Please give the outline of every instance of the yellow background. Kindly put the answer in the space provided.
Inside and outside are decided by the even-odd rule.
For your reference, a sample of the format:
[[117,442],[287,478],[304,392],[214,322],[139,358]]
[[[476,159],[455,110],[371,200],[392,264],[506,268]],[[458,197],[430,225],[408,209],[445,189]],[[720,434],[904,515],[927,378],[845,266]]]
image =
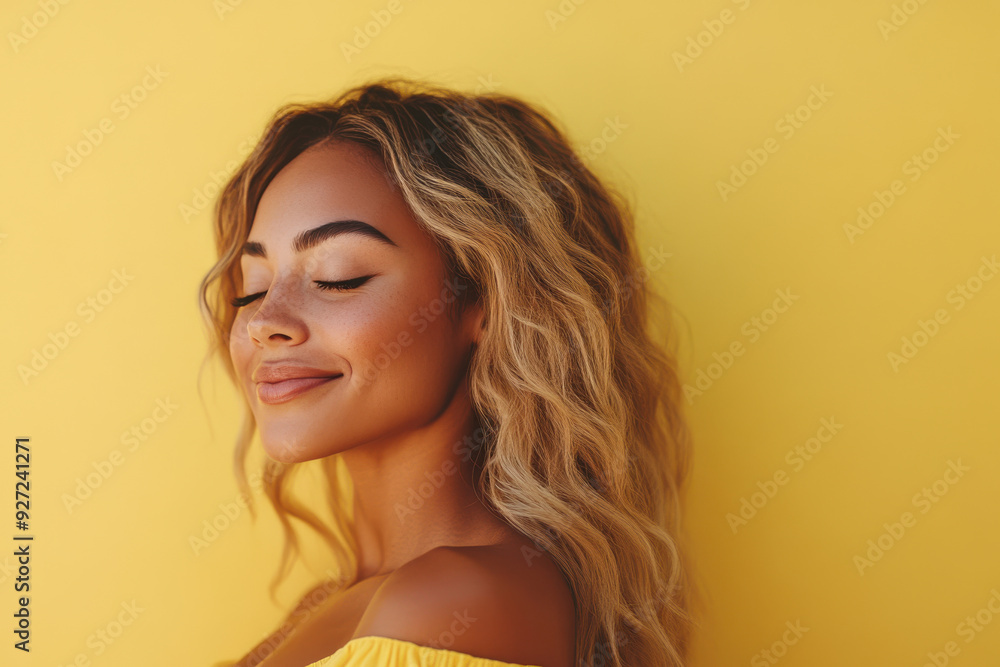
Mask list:
[[[82,655],[94,665],[197,665],[241,655],[273,629],[286,612],[267,601],[267,586],[281,552],[277,528],[261,495],[262,519],[253,525],[245,509],[197,556],[188,541],[237,499],[229,458],[237,426],[236,395],[219,369],[206,374],[200,399],[196,377],[206,342],[196,305],[196,284],[213,260],[208,205],[214,173],[228,173],[280,103],[321,99],[381,73],[411,74],[467,90],[497,89],[540,103],[564,122],[592,166],[637,201],[643,255],[661,247],[671,258],[651,276],[683,314],[682,364],[687,382],[712,371],[711,385],[688,406],[697,446],[687,516],[707,609],[696,637],[694,665],[768,664],[761,651],[782,653],[778,665],[922,665],[955,641],[948,664],[983,667],[1000,661],[1000,614],[971,635],[959,625],[982,611],[1000,585],[1000,516],[997,511],[1000,282],[982,263],[1000,251],[997,212],[999,5],[994,2],[784,1],[609,2],[600,0],[484,3],[399,0],[399,11],[351,58],[342,50],[389,2],[68,2],[47,18],[37,0],[7,0],[0,11],[4,214],[0,220],[4,331],[1,407],[7,455],[0,493],[13,526],[13,438],[32,437],[32,653],[12,649],[13,556],[0,556],[1,664],[65,665]],[[853,243],[844,229],[898,179],[906,189]],[[860,571],[856,559],[908,510],[916,520],[878,561]],[[735,533],[727,516],[782,471],[786,480]],[[816,434],[824,417],[843,425],[799,470],[785,457]],[[894,367],[889,358],[942,308],[947,318],[907,362]],[[53,169],[107,117],[114,127],[68,174]],[[18,370],[74,323],[80,328],[37,375],[23,380]],[[314,549],[309,570],[300,567],[279,597],[288,606],[329,563]],[[70,512],[64,498],[119,450],[119,465]],[[766,161],[724,200],[717,185],[770,141]],[[157,398],[178,406],[131,452],[121,435],[156,415]],[[96,639],[132,601],[142,610],[110,645]],[[947,492],[923,513],[913,497],[935,484]],[[906,164],[926,151],[936,161],[914,181]],[[798,297],[781,313],[767,312],[780,289]],[[77,305],[101,297],[109,301],[90,319]],[[117,269],[133,277],[117,294],[107,290]],[[743,352],[724,368],[716,360],[738,341]],[[933,154],[939,128],[953,132],[946,151]],[[958,308],[956,284],[981,288]],[[950,460],[969,470],[942,483]],[[781,119],[797,112],[802,120],[791,136]],[[785,623],[809,629],[797,639]]]

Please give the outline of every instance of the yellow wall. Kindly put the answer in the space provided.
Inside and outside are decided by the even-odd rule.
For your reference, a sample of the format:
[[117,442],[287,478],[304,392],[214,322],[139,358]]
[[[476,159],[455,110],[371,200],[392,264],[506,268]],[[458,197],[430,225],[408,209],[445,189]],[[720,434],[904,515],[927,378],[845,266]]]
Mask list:
[[[997,508],[1000,289],[997,222],[998,4],[987,0],[823,3],[755,0],[676,2],[413,2],[329,2],[197,1],[142,3],[7,0],[0,11],[4,214],[0,220],[4,358],[0,402],[7,453],[1,493],[12,518],[14,438],[31,437],[31,654],[10,648],[15,557],[0,557],[5,664],[198,665],[241,654],[275,626],[283,611],[267,602],[266,586],[280,555],[275,523],[266,510],[256,526],[238,505],[229,463],[237,416],[235,394],[219,370],[205,378],[202,404],[196,378],[205,342],[195,300],[197,282],[212,260],[207,201],[278,104],[322,98],[379,73],[412,74],[471,90],[490,88],[526,96],[562,118],[596,170],[622,186],[638,203],[643,254],[671,253],[652,275],[685,316],[683,363],[697,448],[687,516],[708,608],[696,640],[695,665],[988,665],[1000,660],[1000,523]],[[375,11],[392,18],[357,52],[346,49]],[[188,539],[214,520],[225,529],[196,555]],[[300,567],[279,598],[288,605],[312,576]],[[50,356],[36,375],[21,375],[36,353]],[[89,153],[65,165],[69,146]],[[313,573],[327,565],[316,550]]]

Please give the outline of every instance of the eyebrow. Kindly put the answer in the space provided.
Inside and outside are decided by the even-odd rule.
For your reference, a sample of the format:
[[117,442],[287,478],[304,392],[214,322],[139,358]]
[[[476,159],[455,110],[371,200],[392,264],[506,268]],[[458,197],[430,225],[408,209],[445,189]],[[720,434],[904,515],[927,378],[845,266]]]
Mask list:
[[[351,219],[329,222],[312,229],[304,231],[295,237],[292,244],[293,249],[297,252],[302,252],[311,248],[326,240],[342,234],[354,233],[369,237],[397,248],[395,243],[379,230],[365,222]],[[267,254],[263,244],[255,241],[248,241],[243,246],[241,254],[246,255],[266,258]]]

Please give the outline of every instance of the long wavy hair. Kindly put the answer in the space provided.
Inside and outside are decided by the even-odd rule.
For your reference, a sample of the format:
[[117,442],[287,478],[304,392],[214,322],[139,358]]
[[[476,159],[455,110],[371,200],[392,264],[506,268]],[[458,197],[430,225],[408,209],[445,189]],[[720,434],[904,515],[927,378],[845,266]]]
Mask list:
[[[239,258],[262,194],[274,175],[305,149],[323,141],[349,141],[372,149],[420,224],[439,246],[449,279],[465,281],[485,310],[484,330],[468,366],[470,397],[484,434],[479,496],[512,526],[555,560],[572,588],[577,614],[576,657],[583,664],[643,667],[685,665],[693,625],[694,584],[681,525],[681,500],[690,465],[690,437],[684,414],[669,302],[653,290],[634,237],[634,215],[627,198],[600,181],[573,149],[564,130],[540,108],[515,97],[493,92],[470,94],[406,78],[390,77],[350,88],[327,102],[284,104],[270,120],[258,144],[222,189],[213,213],[218,260],[201,281],[198,299],[213,341],[205,362],[218,352],[233,382],[238,381],[227,348],[236,310],[230,303],[241,283]],[[290,494],[293,474],[308,463],[284,464],[267,459],[260,479],[287,538],[271,594],[301,550],[290,517],[299,518],[325,538],[346,575],[341,585],[353,583],[357,567],[339,455],[318,459],[338,531]],[[245,460],[256,429],[247,403],[233,462],[239,486],[251,501]],[[659,335],[651,313],[666,316]]]

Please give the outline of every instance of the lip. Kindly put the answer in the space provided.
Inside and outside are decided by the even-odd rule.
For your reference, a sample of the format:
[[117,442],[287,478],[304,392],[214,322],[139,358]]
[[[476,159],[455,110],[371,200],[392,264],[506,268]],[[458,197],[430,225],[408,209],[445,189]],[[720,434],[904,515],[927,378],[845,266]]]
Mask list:
[[286,402],[312,389],[342,377],[341,375],[326,377],[308,377],[294,378],[277,382],[256,382],[256,391],[258,399],[265,404],[277,404]]
[[253,378],[258,399],[262,402],[268,404],[279,404],[290,400],[305,392],[339,378],[344,374],[305,366],[286,364],[284,365],[263,365],[259,366]]

